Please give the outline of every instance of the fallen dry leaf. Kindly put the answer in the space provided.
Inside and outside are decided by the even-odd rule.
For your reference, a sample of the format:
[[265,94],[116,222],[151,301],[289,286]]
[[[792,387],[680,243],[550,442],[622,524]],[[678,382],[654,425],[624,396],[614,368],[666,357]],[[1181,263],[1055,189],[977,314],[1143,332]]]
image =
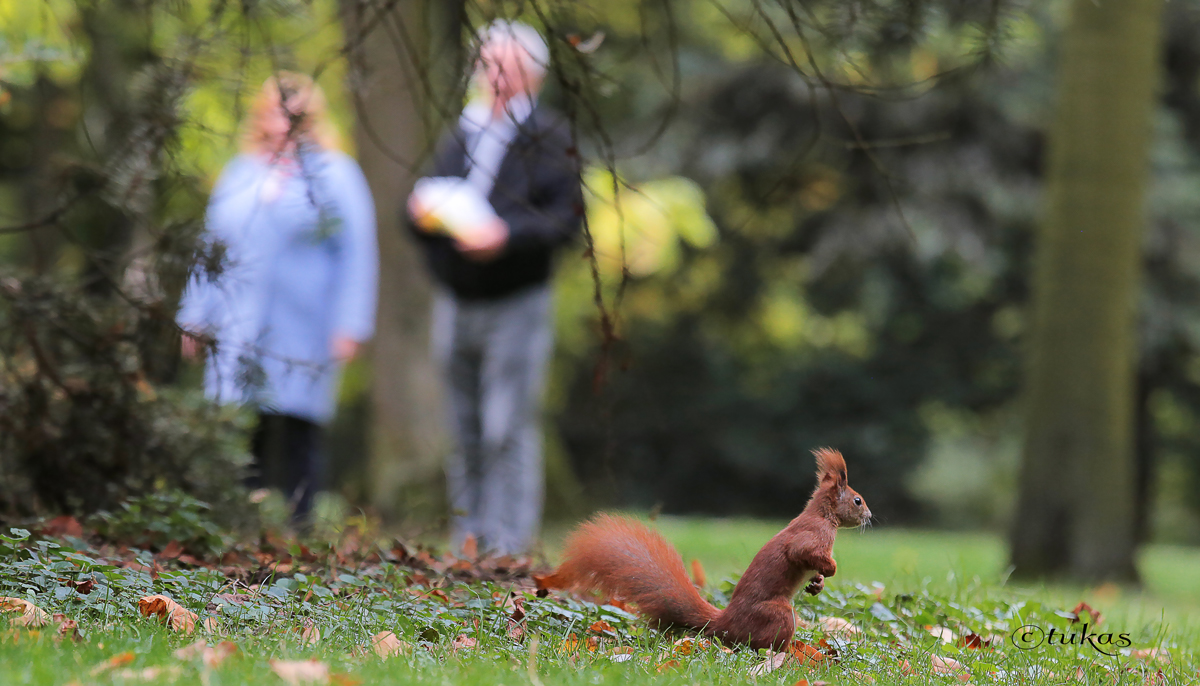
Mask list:
[[475,560],[478,556],[478,543],[476,537],[472,534],[467,534],[464,539],[461,552],[461,556],[468,560]]
[[788,652],[770,653],[765,661],[751,668],[750,673],[751,676],[760,676],[771,672],[783,666],[791,656]]
[[825,633],[837,636],[855,636],[861,633],[860,629],[848,620],[841,618],[828,616],[819,618],[819,627]]
[[300,634],[300,639],[303,644],[310,645],[318,643],[321,638],[321,633],[314,620],[310,618],[305,618],[301,626],[294,629]]
[[138,602],[138,609],[145,618],[155,614],[160,620],[164,621],[171,630],[190,634],[194,632],[198,618],[197,614],[188,610],[166,595],[154,595],[141,598]]
[[41,627],[49,623],[50,615],[46,612],[29,601],[21,598],[9,597],[0,597],[0,612],[20,613],[21,616],[11,620],[11,625],[18,627]]
[[451,646],[452,650],[456,651],[462,649],[474,649],[477,645],[477,640],[464,634],[460,634],[453,639]]
[[130,652],[120,653],[97,665],[90,670],[89,675],[96,676],[113,669],[131,663],[135,658],[134,653]]
[[41,533],[47,536],[56,537],[60,538],[66,536],[77,538],[83,538],[83,532],[82,527],[76,518],[68,515],[64,515],[53,518],[40,527]]
[[57,626],[57,632],[60,637],[68,637],[74,640],[80,640],[78,629],[78,624],[75,620],[67,618],[64,614],[54,614],[51,619]]
[[1130,657],[1149,662],[1156,662],[1165,664],[1170,662],[1170,656],[1167,650],[1158,647],[1154,648],[1134,650],[1130,652]]
[[330,679],[329,665],[314,659],[296,661],[270,660],[271,669],[283,680],[293,686],[306,683],[327,683]]
[[83,595],[87,595],[91,593],[95,585],[94,579],[90,578],[82,582],[73,580],[67,581],[67,584],[73,588],[79,593]]
[[956,633],[947,627],[939,626],[926,626],[926,631],[946,644],[954,643],[958,637]]
[[698,587],[703,588],[706,584],[706,574],[699,560],[694,558],[691,563],[691,569],[694,585]]
[[1100,625],[1103,621],[1103,615],[1084,602],[1081,602],[1070,612],[1075,616],[1069,620],[1072,623],[1079,621],[1079,617],[1083,612],[1087,612],[1090,616],[1092,625]]
[[961,648],[974,649],[981,649],[988,648],[998,642],[1002,642],[1003,639],[994,635],[990,635],[986,637],[981,636],[972,632],[964,635],[957,640],[956,645]]
[[875,684],[876,680],[873,676],[865,674],[861,672],[857,671],[850,671],[849,674],[862,683],[871,684]]
[[526,635],[526,613],[524,607],[525,596],[518,595],[514,592],[510,592],[509,596],[504,603],[504,608],[511,608],[511,613],[508,619],[507,634],[511,640],[518,643],[522,642]]
[[382,631],[373,636],[371,645],[371,649],[379,658],[386,659],[392,656],[406,652],[410,649],[409,645],[401,640],[391,631]]
[[794,656],[801,665],[809,665],[822,663],[830,658],[818,649],[801,641],[793,640],[789,644],[786,652]]
[[532,574],[531,577],[535,584],[537,597],[543,598],[548,595],[550,590],[561,589],[563,586],[562,582],[554,573],[548,574]]
[[675,659],[670,659],[656,666],[656,673],[662,673],[668,670],[676,668],[680,666],[680,661]]
[[823,681],[815,681],[811,682],[806,679],[801,679],[794,684],[794,686],[829,686],[829,682]]
[[599,649],[600,645],[600,641],[599,637],[595,636],[588,636],[585,642],[586,649],[590,652],[595,652]]
[[577,635],[572,632],[568,636],[562,643],[560,646],[560,652],[569,653],[577,650],[579,643],[579,639]]
[[591,625],[590,625],[588,630],[595,633],[605,633],[615,635],[616,631],[612,625],[606,621],[602,620],[598,620]]
[[238,653],[239,649],[236,644],[230,641],[223,641],[212,647],[208,646],[206,641],[202,640],[174,651],[174,656],[181,660],[191,660],[199,658],[204,666],[210,668],[216,668],[228,658]]
[[931,655],[930,658],[934,673],[941,674],[955,675],[960,681],[967,681],[969,678],[969,673],[966,667],[958,661],[952,658],[943,657],[936,655]]
[[697,642],[695,638],[688,637],[678,639],[674,643],[673,654],[685,656],[690,655],[697,649]]
[[140,669],[123,669],[114,671],[112,676],[125,681],[142,681],[153,682],[163,680],[172,680],[180,676],[182,672],[181,668],[175,665],[163,667],[148,667]]

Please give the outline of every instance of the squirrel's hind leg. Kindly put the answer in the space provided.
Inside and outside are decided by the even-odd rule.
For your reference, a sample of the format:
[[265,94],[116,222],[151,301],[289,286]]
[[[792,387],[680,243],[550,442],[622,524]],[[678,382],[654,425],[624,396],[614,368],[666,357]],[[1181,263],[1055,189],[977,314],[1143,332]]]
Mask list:
[[790,602],[782,599],[777,599],[757,603],[750,606],[736,607],[732,605],[716,619],[705,633],[719,639],[727,645],[748,645],[753,649],[767,648],[778,650],[786,649],[795,631],[795,614]]

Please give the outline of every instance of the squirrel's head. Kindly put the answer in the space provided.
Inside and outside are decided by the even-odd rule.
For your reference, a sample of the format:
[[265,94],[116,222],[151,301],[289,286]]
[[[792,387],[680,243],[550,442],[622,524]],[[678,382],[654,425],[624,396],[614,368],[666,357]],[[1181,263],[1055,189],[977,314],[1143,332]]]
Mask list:
[[829,448],[821,448],[813,451],[818,467],[818,483],[817,492],[825,494],[824,502],[827,514],[836,520],[838,527],[858,527],[867,524],[872,516],[864,498],[849,486],[845,461],[840,452]]

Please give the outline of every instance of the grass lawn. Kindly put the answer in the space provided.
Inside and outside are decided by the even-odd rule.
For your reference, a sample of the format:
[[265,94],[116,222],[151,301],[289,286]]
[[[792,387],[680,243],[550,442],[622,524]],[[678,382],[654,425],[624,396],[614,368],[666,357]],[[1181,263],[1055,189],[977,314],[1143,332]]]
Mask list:
[[[755,675],[768,658],[750,651],[724,652],[721,648],[661,637],[618,609],[523,593],[525,614],[518,642],[511,637],[513,608],[502,606],[510,588],[502,584],[463,584],[426,580],[387,564],[266,580],[252,593],[213,612],[213,600],[232,590],[221,574],[199,570],[165,571],[153,580],[145,571],[117,568],[65,549],[25,541],[0,544],[0,595],[28,598],[47,611],[78,620],[80,639],[62,639],[52,623],[39,629],[15,626],[14,613],[0,614],[0,684],[74,684],[199,683],[206,685],[303,683],[366,684],[410,683],[550,686],[556,684],[796,684],[802,680],[840,684],[1194,684],[1200,681],[1200,551],[1152,546],[1140,560],[1147,590],[1006,584],[1003,543],[991,535],[875,530],[842,532],[835,550],[839,571],[820,596],[797,598],[797,614],[814,626],[796,634],[803,641],[836,649],[838,657],[803,666],[792,660],[771,672]],[[729,587],[721,579],[741,572],[761,544],[778,530],[779,522],[662,518],[656,524],[687,559],[700,559],[708,575],[707,591],[722,605]],[[1079,627],[1061,614],[1084,599],[1106,616],[1098,630],[1129,635],[1131,646],[1111,658],[1081,645],[1018,649],[1008,640],[1016,627],[1029,624],[1068,635]],[[183,634],[137,613],[137,598],[152,593],[169,595],[203,620],[211,616],[218,634]],[[198,639],[212,647],[228,640],[237,653],[218,664],[206,665],[204,656],[175,654]],[[406,646],[385,661],[368,650],[373,635],[391,630]],[[859,633],[851,635],[823,631],[819,617],[847,619]],[[83,572],[97,582],[93,592],[83,597],[64,583]],[[998,640],[991,648],[973,649],[955,640],[973,633]],[[288,673],[289,662],[330,675],[305,682]],[[546,536],[552,553],[565,530],[551,529]],[[1162,652],[1140,656],[1129,651],[1157,649]]]

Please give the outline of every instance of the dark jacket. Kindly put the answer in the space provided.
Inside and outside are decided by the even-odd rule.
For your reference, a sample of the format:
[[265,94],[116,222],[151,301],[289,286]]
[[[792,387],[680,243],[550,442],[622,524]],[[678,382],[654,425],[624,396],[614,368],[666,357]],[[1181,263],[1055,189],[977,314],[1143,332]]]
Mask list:
[[[553,253],[574,237],[581,227],[584,211],[580,175],[580,160],[566,120],[539,105],[525,121],[514,136],[498,169],[493,189],[488,198],[497,215],[508,224],[510,235],[502,253],[490,262],[469,261],[455,247],[452,238],[421,232],[405,214],[405,223],[421,242],[434,277],[460,298],[477,300],[501,297],[528,286],[547,282],[551,274]],[[465,176],[468,170],[464,134],[457,125],[439,141],[430,176]]]

